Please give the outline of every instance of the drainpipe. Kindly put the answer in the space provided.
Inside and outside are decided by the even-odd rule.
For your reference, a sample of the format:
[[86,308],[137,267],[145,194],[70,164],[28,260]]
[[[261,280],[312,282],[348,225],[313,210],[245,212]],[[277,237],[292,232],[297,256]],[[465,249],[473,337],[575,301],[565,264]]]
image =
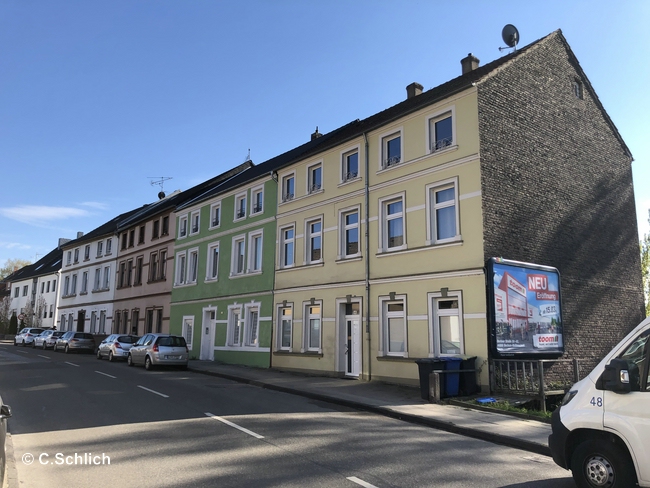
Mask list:
[[368,358],[367,377],[369,382],[371,379],[371,347],[370,324],[370,270],[369,251],[370,247],[369,226],[369,144],[367,134],[368,133],[364,132],[365,148],[365,229],[365,277],[366,299],[366,331]]

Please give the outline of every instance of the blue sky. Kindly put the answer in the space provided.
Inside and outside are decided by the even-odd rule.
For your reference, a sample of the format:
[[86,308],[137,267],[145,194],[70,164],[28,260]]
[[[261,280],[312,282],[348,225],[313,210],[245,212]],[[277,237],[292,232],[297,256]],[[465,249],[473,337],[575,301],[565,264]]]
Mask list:
[[75,237],[77,231],[87,232],[122,212],[156,200],[159,187],[150,185],[151,177],[172,177],[164,185],[165,191],[184,190],[246,160],[248,150],[257,164],[307,141],[317,125],[322,134],[358,118],[365,118],[405,99],[405,86],[416,80],[428,89],[460,75],[460,59],[472,52],[484,64],[501,56],[501,29],[507,22],[518,26],[523,46],[561,28],[605,107],[634,156],[633,171],[640,233],[650,232],[647,222],[650,205],[650,97],[646,88],[650,75],[650,1],[623,1],[614,7],[610,1],[541,1],[517,2],[380,0],[330,0],[322,3],[299,0],[236,1],[102,0],[3,0],[0,4],[0,162],[3,177],[0,195],[0,266],[9,258],[35,259],[55,248],[59,237]]

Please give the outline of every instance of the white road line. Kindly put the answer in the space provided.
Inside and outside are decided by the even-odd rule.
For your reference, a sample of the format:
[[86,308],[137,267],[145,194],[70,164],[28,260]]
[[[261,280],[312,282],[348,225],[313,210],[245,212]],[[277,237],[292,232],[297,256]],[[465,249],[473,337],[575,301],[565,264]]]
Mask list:
[[47,359],[51,359],[50,357],[38,354],[40,355],[37,356],[43,358]]
[[265,437],[258,434],[240,426],[225,419],[221,417],[215,415],[205,411],[205,415],[212,418],[241,431],[258,439],[262,439]]
[[366,482],[356,477],[347,477],[346,479],[366,488],[377,488],[376,486]]
[[111,378],[115,379],[118,377],[105,373],[104,373],[100,371],[94,371],[97,373]]
[[74,363],[68,362],[66,360],[65,364],[72,365],[70,366],[80,367],[80,365]]
[[165,398],[169,398],[169,396],[158,392],[147,388],[143,386],[139,385],[137,385],[138,387],[142,389],[158,395]]
[[28,354],[28,352],[26,351],[18,350],[19,351],[16,351],[24,354]]

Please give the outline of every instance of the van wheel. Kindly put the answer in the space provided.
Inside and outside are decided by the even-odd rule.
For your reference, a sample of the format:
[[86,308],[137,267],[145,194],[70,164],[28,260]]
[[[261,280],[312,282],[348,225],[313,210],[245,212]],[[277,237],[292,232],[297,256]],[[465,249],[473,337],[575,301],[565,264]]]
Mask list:
[[587,440],[579,445],[575,450],[571,459],[571,470],[577,486],[581,488],[622,488],[635,486],[637,481],[634,468],[627,453],[616,447],[613,443],[602,440]]

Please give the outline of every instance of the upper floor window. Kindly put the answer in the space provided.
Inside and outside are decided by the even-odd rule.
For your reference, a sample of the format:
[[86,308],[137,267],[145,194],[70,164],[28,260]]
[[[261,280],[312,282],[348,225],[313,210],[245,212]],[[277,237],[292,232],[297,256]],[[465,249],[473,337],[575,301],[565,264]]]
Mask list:
[[355,179],[359,176],[359,153],[357,149],[347,152],[342,155],[342,177],[341,181],[346,182],[350,180]]
[[133,247],[135,243],[135,229],[131,229],[129,232],[129,247]]
[[160,233],[160,222],[159,220],[155,220],[154,222],[153,220],[152,233],[152,239],[155,239],[159,237]]
[[584,94],[583,85],[581,81],[577,79],[574,79],[573,84],[573,90],[574,94],[577,98],[582,100],[584,98]]
[[246,214],[246,205],[247,207],[246,198],[246,193],[235,196],[235,220],[241,219],[245,218]]
[[430,221],[429,225],[430,231],[430,243],[442,243],[456,240],[460,237],[458,232],[459,226],[458,204],[457,181],[453,180],[439,184],[428,186],[428,208]]
[[27,296],[28,294],[28,285],[24,285],[26,286],[23,286],[23,292],[22,296]]
[[109,290],[110,286],[111,274],[111,270],[110,266],[106,266],[104,269],[104,278],[103,289],[105,290]]
[[138,256],[136,259],[135,271],[134,278],[134,285],[141,285],[142,283],[143,261],[143,256]]
[[200,211],[196,211],[191,213],[191,228],[190,235],[196,234],[199,232],[200,228]]
[[317,192],[322,189],[322,164],[318,164],[308,168],[308,192],[309,194]]
[[211,205],[211,209],[210,212],[211,216],[210,221],[210,226],[211,228],[215,228],[220,226],[221,218],[221,206],[220,202]]
[[280,252],[281,254],[280,259],[281,267],[285,268],[293,266],[294,262],[294,226],[282,229],[281,230],[281,241]]
[[262,233],[260,232],[258,233],[254,233],[249,236],[249,271],[253,272],[257,272],[261,271],[262,267]]
[[[121,236],[122,240],[121,245],[121,249],[124,250],[127,248],[128,240],[128,236],[127,232],[123,232]],[[98,254],[99,252],[99,243],[98,245]],[[99,253],[98,256],[100,255]]]
[[399,164],[402,160],[402,154],[401,133],[397,132],[382,138],[382,168],[387,168]]
[[185,284],[186,280],[186,258],[187,260],[186,252],[181,252],[176,255],[176,285]]
[[341,257],[345,258],[358,255],[360,251],[359,246],[359,211],[357,209],[341,213],[340,231],[341,251]]
[[74,262],[75,264],[79,262],[79,250],[78,248],[74,250]]
[[183,238],[187,236],[188,226],[188,217],[189,216],[185,215],[179,218],[179,225],[178,236],[179,238]]
[[161,235],[163,236],[167,236],[169,233],[169,216],[164,216],[162,219],[162,226]]
[[448,112],[442,115],[434,117],[429,120],[430,128],[430,149],[432,153],[446,148],[454,144],[453,121],[451,112]]
[[66,261],[66,265],[71,265],[72,261],[72,251],[68,251],[67,254]]
[[97,268],[95,271],[93,290],[94,291],[96,291],[100,290],[101,284],[101,268]]
[[311,263],[320,262],[322,259],[322,219],[317,219],[319,220],[309,221],[306,225],[307,237],[306,242],[307,246],[306,253],[307,263]]
[[[103,241],[99,241],[98,243],[97,241],[97,253],[96,257],[101,257],[103,254]],[[124,249],[126,246],[126,240],[125,238],[126,234],[123,235]],[[109,254],[109,248],[108,244],[112,241],[108,240],[110,241],[107,241],[107,254]]]
[[112,238],[111,240],[110,238],[106,240],[106,255],[110,255],[112,251]]
[[86,245],[84,251],[84,260],[89,260],[90,258],[90,245]]
[[149,269],[149,282],[157,281],[159,276],[159,259],[158,252],[153,252],[150,254]]
[[77,280],[77,274],[73,274],[71,278],[71,283],[70,292],[72,295],[76,294]]
[[218,280],[219,252],[219,243],[215,243],[208,246],[208,252],[206,280]]
[[283,177],[282,182],[282,193],[281,198],[282,202],[285,202],[293,200],[295,195],[295,178],[294,174]]
[[145,225],[143,225],[139,227],[138,245],[139,244],[144,244],[145,240],[145,229],[146,229]]
[[198,249],[193,249],[189,251],[189,262],[187,282],[190,283],[196,283],[198,275]]
[[82,280],[80,293],[84,294],[87,293],[88,289],[88,272],[84,271],[82,275]]
[[[65,276],[64,280],[63,291],[63,293],[62,291],[64,297],[70,295],[70,276]],[[23,296],[26,296],[26,293],[24,293]]]
[[263,189],[254,189],[252,192],[252,202],[251,214],[259,213],[263,211]]
[[20,287],[16,287],[14,291],[14,298],[18,298],[20,293]]
[[403,197],[386,200],[381,202],[381,225],[382,229],[381,236],[382,241],[380,248],[385,251],[397,249],[401,248],[405,245]]
[[233,238],[233,248],[232,263],[231,272],[233,275],[237,275],[245,273],[245,258],[246,254],[245,245],[245,237],[243,236]]

